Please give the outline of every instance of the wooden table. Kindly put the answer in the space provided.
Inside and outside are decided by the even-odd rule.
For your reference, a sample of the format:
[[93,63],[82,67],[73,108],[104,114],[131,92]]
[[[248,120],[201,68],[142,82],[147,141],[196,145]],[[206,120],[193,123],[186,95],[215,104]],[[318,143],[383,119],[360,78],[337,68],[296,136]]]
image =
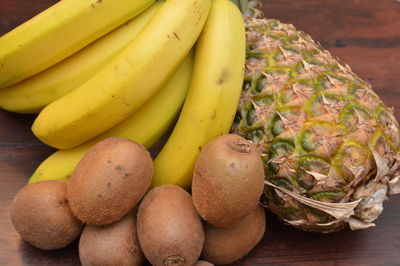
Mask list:
[[[395,108],[396,118],[400,119],[400,2],[393,0],[348,0],[344,1],[334,0],[266,0],[264,7],[265,16],[272,18],[277,18],[309,33],[334,55],[351,66],[362,78],[370,82],[386,104]],[[366,230],[354,232],[347,230],[331,234],[308,233],[285,226],[271,214],[267,212],[267,233],[259,245],[247,256],[234,265],[400,265],[400,196],[394,196],[385,206],[385,211],[377,221],[377,227]],[[26,115],[18,115],[0,111],[0,265],[33,265],[38,264],[61,265],[79,265],[76,242],[67,248],[51,252],[40,251],[21,241],[10,222],[9,213],[10,204],[16,192],[23,186],[38,164],[54,150],[42,144],[31,134],[30,129],[34,116]],[[0,36],[57,1],[53,0],[0,0]]]

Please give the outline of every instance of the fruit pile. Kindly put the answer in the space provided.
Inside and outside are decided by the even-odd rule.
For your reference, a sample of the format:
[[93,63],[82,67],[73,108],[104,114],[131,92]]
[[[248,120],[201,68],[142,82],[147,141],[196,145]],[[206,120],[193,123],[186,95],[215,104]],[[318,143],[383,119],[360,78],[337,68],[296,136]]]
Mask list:
[[[156,211],[161,214],[169,208],[159,197],[167,197],[169,192],[162,192],[168,184],[192,190],[193,203],[197,212],[207,222],[203,252],[205,258],[216,263],[227,263],[232,259],[220,260],[212,253],[226,245],[237,232],[237,242],[248,243],[244,251],[232,248],[223,252],[242,256],[258,242],[261,231],[249,213],[261,198],[263,204],[287,224],[307,231],[330,232],[349,226],[353,230],[371,227],[381,213],[388,195],[400,193],[400,142],[399,127],[392,110],[384,105],[368,83],[362,80],[347,66],[342,65],[308,35],[292,26],[272,19],[262,19],[256,7],[259,1],[197,0],[139,0],[129,4],[120,0],[63,0],[0,38],[0,108],[21,113],[39,113],[32,126],[33,133],[43,142],[59,150],[43,161],[28,182],[32,184],[47,180],[69,181],[68,201],[74,214],[83,222],[97,226],[125,220],[121,218],[139,202],[149,187],[153,188],[140,204],[150,205],[150,194],[159,203],[157,209],[147,212],[139,207],[138,224],[140,242],[141,213],[148,215],[146,225],[160,228],[168,225],[170,218],[151,219]],[[104,151],[92,152],[99,143],[112,137],[128,139],[150,149],[170,128],[174,129],[152,163],[151,175],[121,187],[119,198],[111,199],[108,177],[124,171],[128,180],[141,172],[146,163],[139,160],[130,169],[108,166],[101,156],[105,154],[109,161],[122,157],[130,164],[138,158],[106,146]],[[114,213],[120,212],[117,218],[106,220],[108,212],[96,211],[99,222],[90,220],[91,212],[78,213],[78,206],[95,210],[99,200]],[[170,200],[189,209],[189,194],[180,189],[182,203],[175,196]],[[100,186],[75,176],[95,175],[105,182]],[[146,244],[141,244],[145,255],[151,261],[152,255],[146,254]],[[150,234],[143,243],[154,243]],[[255,229],[253,233],[242,231],[249,227]],[[236,134],[217,138],[230,132]],[[132,201],[124,205],[127,197]]]
[[153,265],[195,265],[201,256],[208,261],[206,265],[232,263],[245,255],[262,239],[265,229],[265,215],[263,207],[259,206],[258,202],[264,186],[264,173],[262,160],[253,144],[238,135],[225,135],[215,139],[205,146],[196,162],[195,172],[192,187],[192,196],[182,188],[172,184],[155,187],[148,192],[153,174],[153,163],[149,152],[141,145],[126,139],[116,137],[108,138],[94,145],[84,156],[67,182],[58,180],[46,180],[28,184],[18,192],[11,206],[11,219],[16,230],[25,241],[38,248],[48,250],[63,248],[79,237],[79,257],[83,265],[140,265],[146,258]]

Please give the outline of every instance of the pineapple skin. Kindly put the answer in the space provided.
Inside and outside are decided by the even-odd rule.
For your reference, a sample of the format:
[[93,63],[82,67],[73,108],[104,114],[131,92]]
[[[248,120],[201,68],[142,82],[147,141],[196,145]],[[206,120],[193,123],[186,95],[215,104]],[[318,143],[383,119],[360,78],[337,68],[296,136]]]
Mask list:
[[391,109],[387,108],[367,83],[355,75],[348,66],[342,65],[308,35],[289,24],[284,24],[272,19],[245,18],[246,23],[247,47],[246,71],[243,90],[232,132],[247,138],[255,143],[263,159],[267,181],[300,197],[315,200],[325,205],[358,201],[347,215],[332,215],[324,209],[311,207],[306,201],[302,201],[269,185],[265,186],[265,203],[267,207],[288,224],[307,231],[326,232],[337,231],[349,225],[353,229],[361,229],[373,226],[373,222],[383,210],[383,201],[388,200],[388,194],[399,194],[399,149],[400,145],[398,125]]

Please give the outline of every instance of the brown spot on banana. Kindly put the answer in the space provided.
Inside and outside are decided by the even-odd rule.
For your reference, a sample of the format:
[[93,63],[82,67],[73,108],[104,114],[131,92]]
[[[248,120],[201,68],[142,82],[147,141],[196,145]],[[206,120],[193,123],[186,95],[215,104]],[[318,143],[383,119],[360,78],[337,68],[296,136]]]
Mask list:
[[224,68],[222,71],[220,76],[217,82],[218,85],[223,85],[228,76],[228,74],[229,74],[227,69]]

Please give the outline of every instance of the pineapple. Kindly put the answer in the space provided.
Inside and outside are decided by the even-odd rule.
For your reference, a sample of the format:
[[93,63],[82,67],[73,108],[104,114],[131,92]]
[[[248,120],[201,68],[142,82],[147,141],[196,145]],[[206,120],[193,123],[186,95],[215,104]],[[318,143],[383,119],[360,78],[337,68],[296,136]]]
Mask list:
[[258,19],[253,17],[260,13],[254,8],[258,1],[234,1],[245,14],[253,16],[245,18],[247,39],[247,55],[245,79],[242,94],[232,132],[247,138],[255,143],[264,161],[266,178],[265,197],[265,205],[281,219],[293,226],[307,231],[328,232],[336,231],[349,225],[354,230],[370,227],[383,210],[383,202],[388,199],[388,194],[400,193],[399,148],[400,142],[398,124],[391,109],[385,106],[368,83],[356,76],[348,66],[341,64],[309,36],[292,25],[282,23],[273,19]]

